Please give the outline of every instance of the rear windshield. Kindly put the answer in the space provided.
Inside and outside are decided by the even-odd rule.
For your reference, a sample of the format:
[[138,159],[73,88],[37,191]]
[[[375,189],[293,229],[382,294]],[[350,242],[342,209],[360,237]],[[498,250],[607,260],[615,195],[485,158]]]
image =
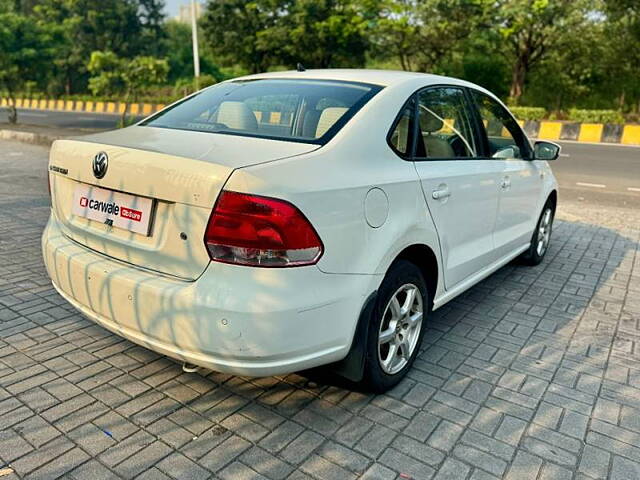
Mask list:
[[351,82],[311,80],[263,79],[261,80],[224,82],[204,90],[141,123],[148,126],[267,138],[292,141],[323,144],[336,134],[349,119],[371,98],[380,90],[379,86]]

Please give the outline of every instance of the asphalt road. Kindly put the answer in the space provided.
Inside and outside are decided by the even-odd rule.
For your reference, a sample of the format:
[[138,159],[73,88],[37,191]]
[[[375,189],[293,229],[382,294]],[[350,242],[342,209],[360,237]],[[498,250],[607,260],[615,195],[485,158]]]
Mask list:
[[551,163],[552,168],[560,186],[560,194],[562,199],[572,201],[580,201],[590,205],[640,208],[640,147],[602,144],[586,144],[571,142],[559,142],[562,147],[561,158]]
[[[31,125],[80,129],[84,128],[91,129],[106,129],[117,128],[120,115],[114,114],[55,111],[28,109],[18,109],[18,122]],[[7,109],[0,109],[0,124],[8,122]]]
[[[568,201],[583,202],[588,205],[603,205],[615,207],[640,208],[640,147],[633,147],[605,144],[586,144],[571,142],[559,142],[563,148],[561,158],[552,163],[552,168],[558,179],[561,189],[561,198]],[[20,123],[61,128],[88,129],[108,129],[117,127],[119,115],[85,113],[81,112],[65,112],[24,109],[18,109]],[[0,109],[0,125],[7,120],[7,113],[5,109]]]

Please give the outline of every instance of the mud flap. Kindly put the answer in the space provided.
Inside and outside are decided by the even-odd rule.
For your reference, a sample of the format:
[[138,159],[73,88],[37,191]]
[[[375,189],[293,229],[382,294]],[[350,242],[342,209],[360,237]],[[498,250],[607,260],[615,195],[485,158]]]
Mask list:
[[331,365],[331,371],[336,374],[353,382],[358,382],[362,380],[363,376],[366,357],[366,346],[371,318],[376,305],[377,297],[377,291],[374,291],[367,299],[361,311],[351,347],[346,357],[342,360]]

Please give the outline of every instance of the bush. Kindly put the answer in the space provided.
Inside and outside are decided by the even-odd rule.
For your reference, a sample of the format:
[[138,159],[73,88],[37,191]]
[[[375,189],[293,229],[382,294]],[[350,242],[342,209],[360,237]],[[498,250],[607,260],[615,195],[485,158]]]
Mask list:
[[509,109],[518,120],[526,121],[531,120],[539,121],[545,118],[547,113],[545,108],[539,107],[526,107],[514,106]]
[[570,109],[568,116],[571,121],[583,123],[600,123],[623,124],[625,121],[624,117],[620,111],[612,110],[592,110]]
[[[173,91],[173,96],[180,98],[184,97],[196,91],[195,84],[195,80],[192,76],[187,78],[181,78],[176,81]],[[199,77],[198,85],[199,83],[199,90],[218,83],[215,77],[208,74],[204,74]]]

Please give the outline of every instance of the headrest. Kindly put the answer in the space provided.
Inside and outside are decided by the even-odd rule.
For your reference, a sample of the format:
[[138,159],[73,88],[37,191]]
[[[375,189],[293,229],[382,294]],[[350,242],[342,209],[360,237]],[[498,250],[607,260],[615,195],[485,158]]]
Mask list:
[[438,131],[442,129],[443,125],[443,121],[437,117],[432,113],[425,110],[421,110],[419,118],[420,118],[420,127],[423,132],[433,133]]
[[319,138],[323,136],[344,114],[348,109],[344,107],[329,107],[324,109],[320,115],[316,129],[315,137]]
[[313,109],[306,112],[304,118],[302,129],[302,136],[309,138],[315,138],[316,131],[321,112],[321,111]]
[[244,102],[236,101],[226,101],[221,103],[218,109],[216,121],[225,125],[229,128],[233,129],[254,131],[258,129],[258,124],[255,115],[251,110]]

